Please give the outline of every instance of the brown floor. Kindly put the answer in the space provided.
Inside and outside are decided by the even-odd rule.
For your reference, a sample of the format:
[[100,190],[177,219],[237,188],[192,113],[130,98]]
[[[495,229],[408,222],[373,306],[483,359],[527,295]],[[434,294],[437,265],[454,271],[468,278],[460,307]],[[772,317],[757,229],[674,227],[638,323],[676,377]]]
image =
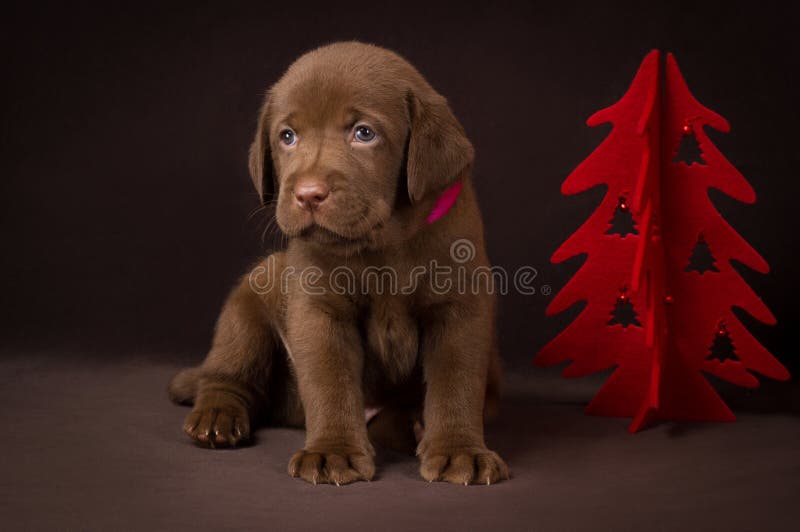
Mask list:
[[303,445],[301,430],[261,429],[254,446],[234,451],[212,451],[195,447],[179,431],[186,409],[168,403],[163,387],[177,366],[149,355],[135,362],[101,361],[61,355],[12,353],[0,358],[0,424],[3,428],[0,463],[0,512],[4,529],[159,530],[251,529],[286,530],[404,530],[449,529],[463,531],[482,529],[562,531],[593,530],[635,531],[660,530],[788,530],[797,526],[800,485],[800,425],[797,387],[786,383],[731,397],[740,421],[728,424],[664,424],[634,436],[625,433],[626,420],[584,417],[580,406],[600,383],[598,379],[567,381],[555,378],[556,373],[531,370],[511,375],[503,414],[489,429],[486,440],[508,460],[515,478],[499,485],[466,487],[424,482],[418,477],[415,458],[396,455],[379,455],[379,476],[375,481],[347,486],[314,486],[289,478],[284,470],[291,453]]

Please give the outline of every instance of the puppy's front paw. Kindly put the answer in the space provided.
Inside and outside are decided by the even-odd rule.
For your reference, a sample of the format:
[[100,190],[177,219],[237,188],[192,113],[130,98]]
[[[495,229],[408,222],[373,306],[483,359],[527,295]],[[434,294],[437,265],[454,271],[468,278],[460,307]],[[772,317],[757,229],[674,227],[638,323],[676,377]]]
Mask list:
[[329,451],[323,450],[309,450],[303,449],[294,454],[289,463],[288,468],[289,475],[296,478],[300,478],[314,484],[327,483],[339,485],[346,484],[361,480],[369,481],[374,477],[375,471],[374,461],[371,455],[365,452],[338,449]]
[[184,432],[192,438],[199,444],[213,448],[220,447],[234,447],[249,440],[250,436],[249,416],[244,408],[233,406],[227,406],[223,408],[204,407],[196,407],[187,417],[183,427]]
[[420,469],[421,476],[429,482],[440,481],[466,485],[473,484],[483,484],[490,485],[510,478],[509,468],[498,454],[484,447],[459,447],[452,448],[431,446],[420,453],[421,464]]

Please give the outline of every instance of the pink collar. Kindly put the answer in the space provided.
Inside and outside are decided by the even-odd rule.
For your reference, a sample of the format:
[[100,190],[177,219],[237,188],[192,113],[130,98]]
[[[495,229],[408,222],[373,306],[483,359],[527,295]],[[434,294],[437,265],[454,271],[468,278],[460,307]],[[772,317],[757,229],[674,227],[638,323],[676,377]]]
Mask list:
[[446,215],[456,202],[461,191],[463,183],[462,181],[458,181],[446,189],[438,199],[434,207],[426,219],[426,224],[430,224]]

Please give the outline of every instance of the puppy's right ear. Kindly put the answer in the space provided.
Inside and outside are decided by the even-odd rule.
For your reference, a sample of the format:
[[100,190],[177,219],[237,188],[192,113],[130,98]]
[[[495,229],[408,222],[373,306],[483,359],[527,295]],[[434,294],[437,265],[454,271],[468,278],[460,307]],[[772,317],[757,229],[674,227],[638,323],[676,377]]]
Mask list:
[[275,195],[276,189],[275,179],[269,139],[271,93],[267,93],[261,108],[256,131],[249,153],[249,169],[252,180],[262,204],[268,204]]

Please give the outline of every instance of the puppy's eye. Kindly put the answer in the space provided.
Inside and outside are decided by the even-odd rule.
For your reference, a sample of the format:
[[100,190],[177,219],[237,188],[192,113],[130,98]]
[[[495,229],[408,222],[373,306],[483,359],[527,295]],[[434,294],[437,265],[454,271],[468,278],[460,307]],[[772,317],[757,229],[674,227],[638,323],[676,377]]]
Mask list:
[[360,125],[355,128],[355,132],[354,136],[355,140],[360,142],[367,143],[372,141],[376,138],[376,134],[374,130],[365,125]]
[[295,144],[297,140],[297,136],[293,130],[287,128],[283,130],[279,133],[279,137],[282,143],[288,146]]

